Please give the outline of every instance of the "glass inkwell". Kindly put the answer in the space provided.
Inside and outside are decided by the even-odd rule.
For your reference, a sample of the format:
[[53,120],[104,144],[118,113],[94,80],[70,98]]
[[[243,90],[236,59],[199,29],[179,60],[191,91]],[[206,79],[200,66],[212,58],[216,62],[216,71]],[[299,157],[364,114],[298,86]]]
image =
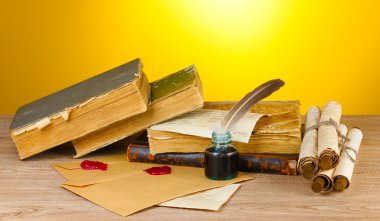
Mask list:
[[205,174],[209,179],[218,180],[225,180],[232,179],[236,177],[238,172],[237,168],[238,160],[238,151],[231,143],[231,133],[229,132],[218,131],[212,133],[212,141],[210,146],[206,149],[205,154]]

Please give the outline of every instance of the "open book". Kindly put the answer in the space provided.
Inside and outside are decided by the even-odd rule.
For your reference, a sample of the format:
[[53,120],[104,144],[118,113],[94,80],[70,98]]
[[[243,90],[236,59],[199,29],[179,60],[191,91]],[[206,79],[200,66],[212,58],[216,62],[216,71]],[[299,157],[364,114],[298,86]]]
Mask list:
[[[232,142],[238,149],[240,153],[259,153],[282,154],[298,154],[300,149],[301,141],[301,132],[300,105],[298,101],[262,101],[252,106],[251,112],[265,115],[258,120],[249,139],[248,143],[237,141]],[[171,132],[163,130],[157,130],[157,128],[165,129],[162,124],[148,128],[148,133],[150,152],[154,154],[173,152],[189,153],[194,152],[204,152],[206,148],[210,143],[210,138],[204,137],[194,134],[184,133],[180,131],[175,132]],[[235,102],[205,102],[203,109],[216,110],[230,110]]]

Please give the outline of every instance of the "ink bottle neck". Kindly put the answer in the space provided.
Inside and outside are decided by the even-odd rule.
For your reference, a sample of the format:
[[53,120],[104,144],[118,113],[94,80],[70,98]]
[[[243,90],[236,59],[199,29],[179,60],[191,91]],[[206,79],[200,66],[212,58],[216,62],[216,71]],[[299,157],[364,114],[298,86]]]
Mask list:
[[212,134],[212,145],[216,147],[214,148],[226,148],[230,146],[231,144],[231,133],[229,132],[215,132],[215,130]]

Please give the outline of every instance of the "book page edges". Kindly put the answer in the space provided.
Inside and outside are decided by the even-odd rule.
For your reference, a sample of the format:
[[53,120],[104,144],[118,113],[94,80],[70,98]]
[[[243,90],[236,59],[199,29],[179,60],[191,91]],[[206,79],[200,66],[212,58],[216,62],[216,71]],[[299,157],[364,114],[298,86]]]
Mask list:
[[[182,113],[175,114],[162,120],[163,121],[152,122],[147,125],[143,128],[135,129],[129,132],[122,135],[118,135],[112,139],[108,140],[104,142],[97,142],[102,144],[94,146],[93,145],[90,149],[88,144],[82,145],[83,143],[87,143],[88,138],[89,139],[97,133],[99,135],[99,133],[103,135],[108,133],[107,137],[112,137],[111,134],[113,134],[112,129],[116,126],[112,124],[102,129],[95,131],[94,132],[74,140],[73,139],[73,144],[76,151],[74,158],[78,158],[108,145],[123,139],[148,127],[155,123],[161,122],[168,119],[188,112],[194,110],[199,109],[203,107],[203,98],[202,93],[199,93],[200,89],[198,84],[194,84],[185,88],[184,89],[165,97],[165,99],[161,99],[157,101],[152,102],[148,108],[148,110],[158,105],[163,102],[165,103],[170,102],[168,103],[175,101],[174,97],[179,96],[179,94],[188,91],[187,93],[193,90],[197,91],[197,97],[201,99],[200,104],[192,107],[191,110],[188,110]],[[127,122],[129,118],[125,118],[127,119],[114,123],[120,125]],[[142,113],[142,114],[130,117],[133,118],[138,117],[142,115],[143,116],[150,113]],[[137,120],[132,120],[135,121]]]

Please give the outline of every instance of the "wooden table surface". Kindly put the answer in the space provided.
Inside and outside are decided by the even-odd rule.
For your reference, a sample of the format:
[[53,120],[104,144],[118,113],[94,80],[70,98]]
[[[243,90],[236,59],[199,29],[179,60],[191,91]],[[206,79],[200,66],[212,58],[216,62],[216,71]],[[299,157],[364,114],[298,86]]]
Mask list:
[[[0,220],[86,220],[90,221],[103,220],[214,220],[275,220],[329,220],[336,219],[341,221],[363,219],[380,220],[380,116],[344,116],[341,121],[350,127],[355,126],[360,128],[365,133],[359,153],[359,158],[355,168],[352,183],[349,189],[341,193],[334,193],[316,194],[310,190],[311,183],[300,176],[292,176],[261,174],[253,174],[254,180],[242,183],[241,187],[228,203],[222,207],[220,211],[215,212],[158,207],[154,207],[141,211],[126,218],[118,215],[92,203],[60,187],[61,183],[65,181],[51,166],[52,163],[60,161],[71,161],[74,151],[71,145],[64,145],[45,152],[24,161],[19,161],[16,149],[7,132],[11,120],[11,116],[0,116]],[[94,154],[100,154],[122,147],[115,145]]]

